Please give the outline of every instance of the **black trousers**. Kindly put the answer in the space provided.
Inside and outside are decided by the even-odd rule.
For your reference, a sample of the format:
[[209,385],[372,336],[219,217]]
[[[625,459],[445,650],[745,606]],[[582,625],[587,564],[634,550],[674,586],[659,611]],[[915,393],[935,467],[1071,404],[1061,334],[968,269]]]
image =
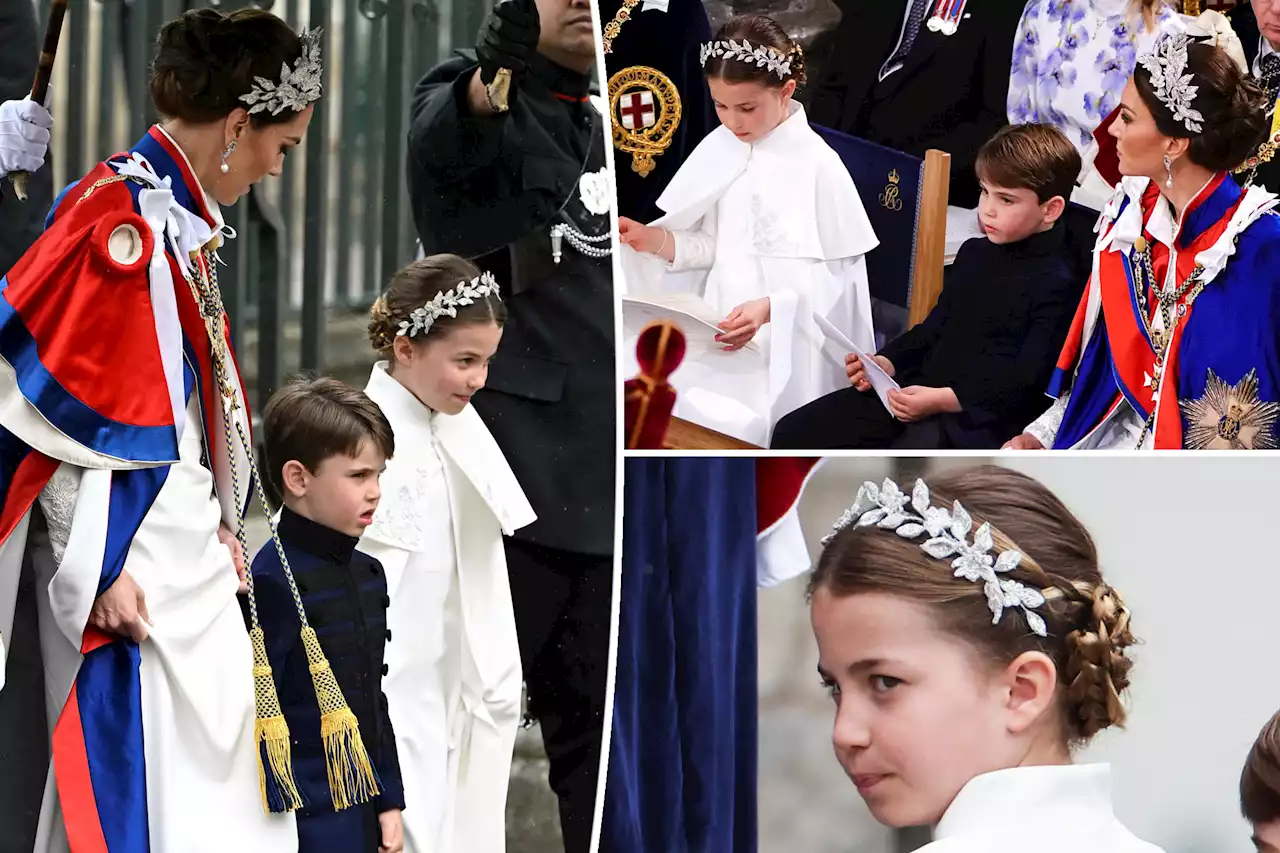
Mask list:
[[771,449],[804,450],[841,449],[940,449],[951,446],[937,416],[914,423],[906,424],[895,419],[885,408],[874,391],[863,392],[850,387],[823,396],[784,416],[775,427],[770,444]]
[[606,692],[613,571],[613,558],[579,554],[506,538],[505,546],[523,670],[531,713],[539,720],[550,765],[549,783],[559,800],[561,824],[566,853],[589,853],[601,757]]

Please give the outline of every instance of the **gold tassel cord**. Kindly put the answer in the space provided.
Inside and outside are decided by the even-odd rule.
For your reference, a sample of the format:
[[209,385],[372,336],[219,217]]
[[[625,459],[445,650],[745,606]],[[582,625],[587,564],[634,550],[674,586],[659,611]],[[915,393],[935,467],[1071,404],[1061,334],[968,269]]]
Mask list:
[[360,734],[358,720],[348,706],[320,645],[314,629],[307,626],[302,629],[302,641],[307,653],[311,672],[321,710],[321,729],[331,794],[335,810],[340,810],[369,801],[379,793],[379,781]]
[[253,672],[255,689],[255,744],[260,752],[258,765],[261,797],[267,812],[292,811],[302,807],[302,798],[292,771],[290,733],[280,705],[266,651],[264,633],[259,625],[251,629],[250,635],[254,658]]
[[[321,716],[321,729],[332,801],[337,810],[368,801],[379,793],[378,779],[359,732],[358,720],[350,709],[306,615],[300,593],[270,510],[251,444],[241,422],[234,424],[262,509],[266,515],[273,542],[301,624],[301,638],[307,654]],[[292,811],[304,804],[292,772],[289,730],[279,702],[257,610],[252,571],[246,573],[252,644],[254,648],[255,733],[259,747],[259,776],[264,805],[267,811]],[[239,406],[226,364],[224,313],[217,281],[216,260],[212,251],[205,247],[203,257],[207,277],[202,270],[198,281],[187,278],[209,332],[213,365],[223,401],[221,412],[231,472],[233,498],[239,517],[241,504],[240,481],[232,455],[233,440],[231,421]],[[236,534],[245,558],[249,558],[243,518],[238,518]]]

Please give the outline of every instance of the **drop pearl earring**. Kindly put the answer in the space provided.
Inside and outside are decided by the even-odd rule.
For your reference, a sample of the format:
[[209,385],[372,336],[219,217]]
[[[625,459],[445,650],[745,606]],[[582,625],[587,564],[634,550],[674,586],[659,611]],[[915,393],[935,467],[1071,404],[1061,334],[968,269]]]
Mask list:
[[223,174],[227,174],[230,170],[227,160],[234,151],[236,147],[236,141],[232,140],[222,154],[220,166],[220,172]]
[[1166,170],[1167,176],[1165,183],[1166,188],[1173,188],[1172,161],[1170,157],[1167,154],[1164,158],[1164,166]]

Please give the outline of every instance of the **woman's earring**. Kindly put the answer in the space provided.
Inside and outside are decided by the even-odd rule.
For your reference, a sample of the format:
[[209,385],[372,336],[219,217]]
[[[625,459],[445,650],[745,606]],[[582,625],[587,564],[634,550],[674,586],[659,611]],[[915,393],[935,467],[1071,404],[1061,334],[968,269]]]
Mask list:
[[228,158],[234,151],[236,147],[236,141],[232,140],[225,149],[221,156],[220,170],[222,174],[226,174],[231,170],[227,162]]
[[1163,159],[1164,165],[1167,175],[1165,183],[1166,188],[1173,188],[1172,161],[1168,155],[1165,155]]

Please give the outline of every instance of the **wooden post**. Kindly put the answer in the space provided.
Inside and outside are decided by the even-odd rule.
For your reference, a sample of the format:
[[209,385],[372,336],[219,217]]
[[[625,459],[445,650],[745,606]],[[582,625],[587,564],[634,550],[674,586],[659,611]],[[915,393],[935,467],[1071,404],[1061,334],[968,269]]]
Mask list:
[[916,241],[916,256],[909,310],[909,326],[913,326],[923,321],[936,303],[942,289],[946,242],[947,210],[949,196],[950,154],[939,150],[931,149],[926,151],[918,214]]

